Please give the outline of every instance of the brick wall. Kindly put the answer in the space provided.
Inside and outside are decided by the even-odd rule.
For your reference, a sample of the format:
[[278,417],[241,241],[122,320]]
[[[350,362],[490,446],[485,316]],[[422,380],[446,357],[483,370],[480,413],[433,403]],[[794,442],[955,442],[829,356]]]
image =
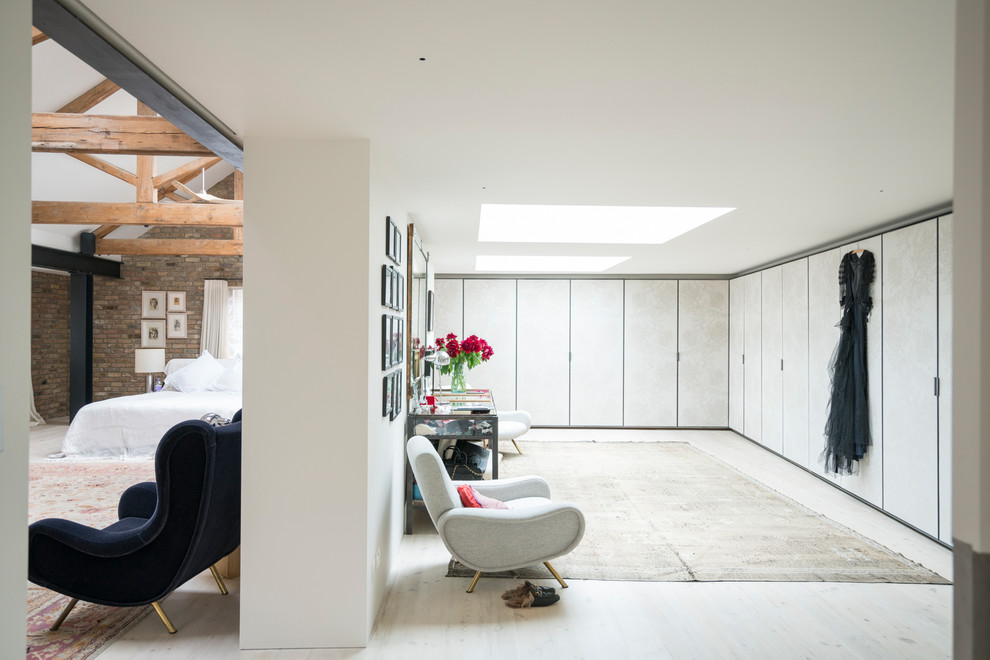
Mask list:
[[32,379],[36,408],[44,419],[67,417],[69,413],[69,369],[70,339],[69,319],[70,309],[70,280],[69,276],[52,273],[32,271]]

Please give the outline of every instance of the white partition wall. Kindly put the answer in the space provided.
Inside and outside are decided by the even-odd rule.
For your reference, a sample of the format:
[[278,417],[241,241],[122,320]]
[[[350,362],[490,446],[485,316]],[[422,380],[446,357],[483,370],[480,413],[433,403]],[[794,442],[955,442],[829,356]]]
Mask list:
[[625,346],[624,426],[675,426],[677,422],[677,382],[678,282],[674,280],[626,280],[625,285],[624,342]]
[[730,304],[729,319],[729,427],[740,433],[744,433],[744,386],[745,388],[743,357],[745,348],[744,341],[745,303],[745,278],[737,278],[729,281],[729,300]]
[[678,388],[678,426],[725,427],[728,422],[728,284],[725,280],[683,280],[678,283],[678,341],[677,348],[679,355],[677,384]]
[[885,294],[883,318],[884,509],[929,534],[938,536],[938,407],[933,384],[938,373],[937,222],[930,221],[888,233],[884,237],[883,273]]
[[623,280],[572,280],[571,285],[571,323],[570,424],[577,426],[621,426],[623,422],[623,386],[624,348],[621,339],[623,335]]
[[762,410],[760,441],[768,448],[781,454],[783,450],[782,352],[782,268],[778,266],[762,271],[761,344],[762,369],[761,382]]
[[434,288],[434,334],[435,338],[441,338],[452,332],[460,338],[464,338],[463,329],[463,293],[464,279],[435,279]]
[[468,372],[467,381],[471,386],[492,389],[496,405],[501,410],[510,410],[516,407],[515,377],[516,373],[516,280],[495,280],[469,279],[463,281],[464,300],[471,301],[463,309],[463,338],[474,334],[486,340],[492,346],[494,353],[491,359]]
[[803,467],[809,467],[808,418],[808,259],[801,259],[783,265],[781,269],[782,313],[782,335],[781,339],[783,367],[782,376],[782,454]]
[[952,325],[953,303],[952,289],[953,271],[952,245],[953,235],[953,219],[951,215],[938,219],[938,320],[939,330],[938,363],[939,379],[938,424],[939,488],[939,539],[946,543],[952,543],[952,385]]
[[569,425],[569,298],[570,282],[566,280],[518,280],[517,307],[518,356],[517,365],[517,407],[530,412],[534,425]]
[[761,442],[762,410],[762,325],[761,305],[762,291],[762,273],[758,272],[744,277],[745,294],[744,343],[745,341],[744,376],[744,434],[754,441]]

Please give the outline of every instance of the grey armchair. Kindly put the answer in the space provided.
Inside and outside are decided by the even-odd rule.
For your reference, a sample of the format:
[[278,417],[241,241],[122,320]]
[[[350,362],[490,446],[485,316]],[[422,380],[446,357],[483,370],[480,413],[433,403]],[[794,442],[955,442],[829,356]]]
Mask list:
[[516,569],[542,562],[564,589],[568,586],[548,561],[572,551],[583,537],[585,521],[582,511],[571,503],[551,502],[549,486],[545,480],[536,476],[469,482],[479,493],[505,502],[509,509],[484,509],[463,507],[456,487],[459,482],[451,481],[438,454],[430,441],[422,436],[413,436],[407,443],[407,455],[426,507],[444,545],[455,559],[476,572],[467,591],[472,593],[482,574]]

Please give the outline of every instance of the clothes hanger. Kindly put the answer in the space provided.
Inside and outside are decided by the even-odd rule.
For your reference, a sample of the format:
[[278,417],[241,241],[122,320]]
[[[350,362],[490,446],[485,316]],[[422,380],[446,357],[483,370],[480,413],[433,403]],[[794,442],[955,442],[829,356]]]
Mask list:
[[859,255],[866,251],[865,250],[858,247],[857,243],[857,248],[853,250],[850,251],[850,255],[851,254]]

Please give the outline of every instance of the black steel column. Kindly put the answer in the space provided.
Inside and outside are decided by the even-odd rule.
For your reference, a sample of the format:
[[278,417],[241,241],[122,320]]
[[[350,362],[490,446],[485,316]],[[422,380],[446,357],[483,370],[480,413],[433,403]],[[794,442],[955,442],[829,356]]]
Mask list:
[[82,406],[92,401],[92,338],[93,316],[93,275],[89,273],[72,272],[70,276],[70,405],[70,421]]

